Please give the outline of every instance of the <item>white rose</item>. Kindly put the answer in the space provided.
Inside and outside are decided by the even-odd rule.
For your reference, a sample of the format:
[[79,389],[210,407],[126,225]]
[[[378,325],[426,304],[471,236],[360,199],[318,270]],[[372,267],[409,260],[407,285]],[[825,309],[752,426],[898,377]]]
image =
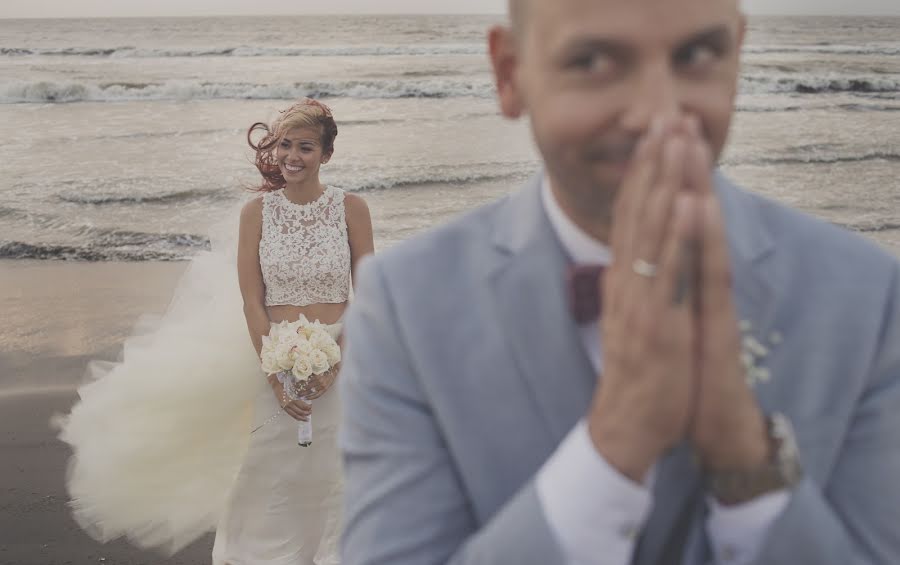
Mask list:
[[262,336],[262,346],[260,352],[260,358],[263,365],[270,366],[275,362],[275,351],[277,343],[268,336]]
[[313,373],[312,367],[309,358],[305,356],[301,356],[297,358],[291,371],[295,379],[299,381],[306,381]]
[[261,356],[261,360],[262,370],[267,374],[273,374],[278,372],[282,369],[277,362],[277,359],[273,351],[266,351]]
[[317,349],[324,349],[328,346],[335,342],[333,339],[326,331],[320,329],[313,334],[310,338],[310,341],[313,347]]
[[277,363],[281,370],[291,370],[294,364],[294,356],[292,351],[292,347],[288,344],[282,343],[276,346],[274,355],[276,363]]
[[295,347],[298,353],[302,355],[309,355],[314,349],[308,340],[303,339],[295,341]]
[[269,335],[269,339],[273,347],[284,342],[285,338],[283,332],[278,331],[277,327],[273,327],[272,331],[270,331]]
[[336,343],[332,343],[332,344],[323,349],[328,358],[328,362],[332,367],[338,364],[341,360],[341,349]]
[[313,373],[316,374],[321,374],[327,371],[330,367],[327,355],[322,350],[315,350],[309,357]]

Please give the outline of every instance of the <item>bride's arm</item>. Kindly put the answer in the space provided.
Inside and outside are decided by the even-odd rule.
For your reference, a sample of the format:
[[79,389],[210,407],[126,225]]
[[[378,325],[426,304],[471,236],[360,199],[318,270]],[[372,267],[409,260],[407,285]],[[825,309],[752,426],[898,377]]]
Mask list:
[[240,218],[240,224],[237,260],[239,284],[243,300],[243,308],[252,343],[259,355],[262,345],[262,336],[267,335],[270,329],[270,322],[265,305],[265,289],[259,259],[259,244],[262,233],[262,197],[250,201],[243,207]]

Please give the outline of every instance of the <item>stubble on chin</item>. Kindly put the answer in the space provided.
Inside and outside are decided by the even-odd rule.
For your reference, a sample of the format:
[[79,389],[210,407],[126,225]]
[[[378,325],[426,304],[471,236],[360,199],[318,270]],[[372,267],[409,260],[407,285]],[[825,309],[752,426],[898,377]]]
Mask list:
[[595,186],[589,198],[582,207],[586,214],[589,214],[592,221],[596,224],[607,234],[611,233],[614,217],[613,211],[618,189]]
[[579,200],[578,204],[579,208],[596,221],[610,226],[613,219],[613,212],[620,189],[621,183],[592,177],[580,183],[578,194]]
[[613,222],[613,211],[619,187],[617,186],[610,187],[591,178],[583,179],[569,179],[562,191],[562,199],[565,201],[560,203],[571,219],[585,231],[607,243]]

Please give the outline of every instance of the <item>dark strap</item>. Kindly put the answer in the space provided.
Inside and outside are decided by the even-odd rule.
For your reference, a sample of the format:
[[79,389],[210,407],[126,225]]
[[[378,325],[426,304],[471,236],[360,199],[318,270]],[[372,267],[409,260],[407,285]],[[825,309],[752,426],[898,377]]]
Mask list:
[[[682,565],[686,546],[695,519],[705,502],[702,482],[694,486],[691,493],[686,500],[673,526],[669,532],[658,559],[654,565]],[[635,551],[632,564],[637,565],[637,557],[641,554],[640,545],[645,536],[641,536]]]
[[702,489],[698,488],[692,493],[675,523],[660,555],[658,565],[680,565],[683,560],[685,548],[687,542],[694,522],[694,518],[697,516],[698,504],[704,504]]

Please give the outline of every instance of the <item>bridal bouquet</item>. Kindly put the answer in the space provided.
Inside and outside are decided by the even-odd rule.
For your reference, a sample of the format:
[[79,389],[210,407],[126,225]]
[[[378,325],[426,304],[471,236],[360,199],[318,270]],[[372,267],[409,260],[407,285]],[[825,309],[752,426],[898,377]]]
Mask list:
[[[268,374],[275,374],[284,387],[287,394],[292,400],[306,400],[307,396],[316,392],[313,376],[321,376],[334,369],[341,359],[341,351],[336,341],[328,332],[325,325],[317,321],[311,322],[302,316],[295,322],[281,322],[272,326],[268,335],[262,337],[261,361],[263,370]],[[311,416],[306,422],[300,422],[298,437],[299,446],[309,446],[312,441]]]

